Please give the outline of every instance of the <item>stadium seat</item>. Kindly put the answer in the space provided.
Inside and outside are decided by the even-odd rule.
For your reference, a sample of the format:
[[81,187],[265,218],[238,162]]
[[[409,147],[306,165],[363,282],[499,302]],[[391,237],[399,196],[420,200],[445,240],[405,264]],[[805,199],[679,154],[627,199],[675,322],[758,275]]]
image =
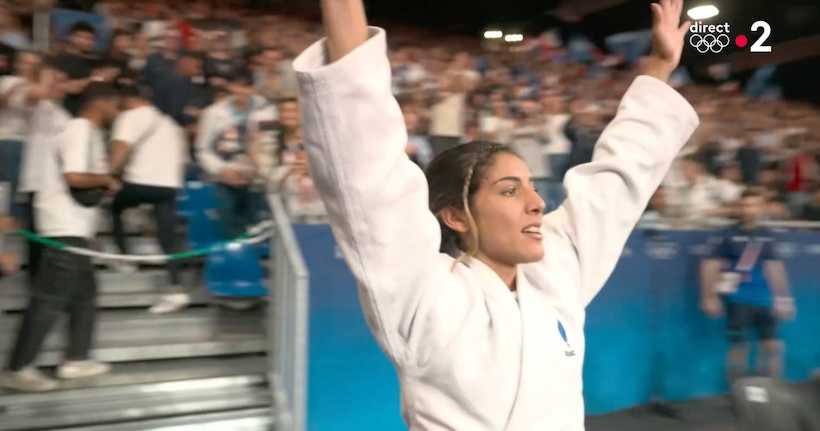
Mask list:
[[229,243],[210,252],[206,263],[205,276],[205,282],[208,289],[212,294],[218,297],[230,297],[239,298],[258,297],[267,295],[267,289],[263,283],[264,272],[259,261],[259,252],[257,246],[238,243]]
[[187,166],[186,171],[186,181],[199,181],[201,177],[201,170],[198,164],[192,163]]
[[187,219],[193,212],[206,210],[215,208],[216,204],[213,194],[213,187],[211,184],[199,181],[186,181],[184,186],[177,198],[177,213],[182,217]]
[[187,237],[190,250],[197,250],[209,247],[220,241],[218,234],[218,220],[214,214],[214,210],[201,210],[192,212],[188,218]]
[[217,226],[218,220],[214,209],[216,204],[213,194],[213,186],[207,183],[190,181],[192,182],[186,182],[184,193],[185,197],[180,203],[180,212],[184,214],[188,222],[187,233],[188,244],[191,250],[196,250],[209,247],[219,241]]

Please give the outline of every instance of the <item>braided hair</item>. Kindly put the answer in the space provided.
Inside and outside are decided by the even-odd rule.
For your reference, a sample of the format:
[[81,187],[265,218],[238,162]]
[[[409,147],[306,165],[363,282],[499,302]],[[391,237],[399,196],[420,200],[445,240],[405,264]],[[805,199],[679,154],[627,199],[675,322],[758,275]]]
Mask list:
[[[476,141],[452,148],[440,154],[433,160],[426,171],[429,188],[429,203],[431,212],[438,218],[442,234],[440,252],[448,254],[456,259],[454,266],[475,256],[479,248],[479,232],[471,209],[473,196],[478,190],[482,180],[488,169],[493,165],[498,154],[505,153],[517,156],[515,152],[506,145],[484,141]],[[444,223],[441,214],[448,206],[465,212],[469,226],[469,233],[472,237],[471,246],[468,250],[464,238]]]

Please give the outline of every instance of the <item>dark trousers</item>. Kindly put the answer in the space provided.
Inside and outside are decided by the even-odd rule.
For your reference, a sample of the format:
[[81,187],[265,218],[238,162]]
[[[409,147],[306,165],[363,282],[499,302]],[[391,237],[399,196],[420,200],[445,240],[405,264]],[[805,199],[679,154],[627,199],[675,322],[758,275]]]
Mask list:
[[[115,243],[121,253],[128,254],[126,240],[126,235],[122,219],[123,212],[127,209],[136,207],[143,204],[150,204],[153,208],[153,213],[158,229],[158,237],[163,253],[168,254],[173,254],[177,252],[175,236],[176,212],[176,203],[177,189],[168,187],[160,187],[128,183],[124,183],[122,188],[116,196],[112,204],[113,224],[113,234]],[[169,260],[167,264],[171,284],[175,286],[180,285],[180,266],[176,260]]]
[[[97,284],[92,263],[90,258],[49,247],[43,250],[42,261],[38,269],[31,298],[18,331],[16,340],[9,363],[9,370],[15,372],[34,363],[45,339],[56,320],[63,313],[67,313],[69,318],[69,341],[65,357],[66,361],[78,361],[87,359],[91,347],[96,317]],[[49,239],[75,247],[88,248],[88,240],[77,237],[58,237]]]
[[219,227],[221,240],[232,240],[246,233],[247,229],[260,220],[260,215],[265,205],[264,194],[258,191],[254,191],[247,187],[234,187],[223,184],[216,184],[214,188],[214,194],[220,219]]
[[9,200],[8,203],[9,207],[0,209],[0,212],[8,214],[15,218],[20,217],[19,213],[21,208],[15,203],[15,199],[19,181],[19,175],[21,167],[22,152],[23,142],[14,140],[0,140],[0,182],[4,182],[9,183],[10,188],[8,196]]
[[[43,251],[43,245],[37,242],[32,241],[28,241],[27,252],[28,277],[29,285],[33,286],[36,279],[37,271]],[[35,216],[34,207],[35,193],[27,193],[26,200],[23,205],[24,220],[23,221],[25,229],[31,232],[37,233],[37,226]]]

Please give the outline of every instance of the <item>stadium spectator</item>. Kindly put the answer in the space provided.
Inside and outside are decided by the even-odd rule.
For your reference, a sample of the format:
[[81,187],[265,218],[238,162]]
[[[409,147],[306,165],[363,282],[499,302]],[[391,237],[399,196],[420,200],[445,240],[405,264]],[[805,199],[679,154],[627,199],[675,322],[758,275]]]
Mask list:
[[[122,187],[112,203],[113,233],[115,243],[121,253],[128,254],[125,228],[122,215],[124,211],[142,205],[151,205],[155,223],[158,229],[159,244],[165,254],[173,254],[181,251],[176,242],[175,231],[177,218],[176,211],[176,199],[184,178],[188,155],[187,145],[177,123],[152,105],[146,91],[136,86],[124,87],[122,92],[124,111],[117,117],[112,129],[111,172],[121,174]],[[157,313],[175,311],[188,304],[188,296],[183,292],[182,287],[179,261],[172,260],[167,263],[169,274],[169,294],[165,296],[150,311]],[[135,269],[130,265],[119,265],[120,269],[130,272]]]
[[[178,29],[174,28],[168,28],[163,31],[163,36],[157,46],[156,51],[148,56],[144,67],[142,71],[142,78],[144,83],[154,90],[155,93],[159,93],[164,89],[167,75],[172,75],[177,66],[177,62],[182,48],[181,35]],[[151,40],[150,32],[149,34],[149,40]],[[149,26],[147,22],[144,26]],[[147,32],[144,28],[142,32]]]
[[[14,64],[15,75],[0,77],[0,181],[10,184],[11,212],[12,216],[19,216],[17,206],[13,204],[17,191],[21,162],[23,142],[28,129],[26,120],[27,114],[28,98],[32,85],[37,82],[39,73],[40,57],[37,53],[22,51],[17,54]],[[7,212],[10,208],[4,208],[0,211]]]
[[117,77],[120,70],[110,67],[97,68],[99,62],[92,55],[97,30],[89,23],[81,21],[73,25],[68,34],[68,44],[63,52],[57,55],[54,60],[58,67],[66,73],[69,79],[66,85],[66,96],[63,101],[65,109],[74,116],[78,114],[83,94],[87,86],[93,82],[109,82]]
[[[37,192],[42,187],[44,171],[42,164],[44,158],[49,157],[51,144],[71,119],[71,115],[63,108],[64,86],[68,76],[51,62],[46,62],[40,74],[38,85],[28,93],[29,97],[38,92],[42,95],[39,101],[30,100],[26,138],[22,155],[18,193],[18,198],[23,204],[23,220],[25,228],[32,232],[40,232],[35,219],[34,205]],[[29,284],[32,288],[42,255],[42,244],[30,240],[28,244],[27,270]]]
[[220,217],[221,236],[225,239],[231,239],[240,236],[255,222],[263,204],[262,195],[251,186],[257,173],[250,155],[248,151],[252,133],[256,128],[255,123],[273,120],[277,117],[276,109],[260,96],[256,95],[250,70],[241,70],[232,77],[228,87],[231,93],[229,97],[208,107],[201,116],[196,144],[198,160],[211,179],[217,182],[215,189]]
[[[57,368],[57,376],[62,379],[77,379],[108,373],[110,366],[89,358],[96,318],[97,283],[91,257],[48,246],[44,252],[34,291],[19,328],[6,375],[2,383],[6,388],[27,392],[43,392],[57,389],[58,383],[32,367],[44,341],[58,317],[64,312],[68,313],[70,322],[69,341],[63,363]],[[98,83],[89,86],[84,95],[78,117],[70,121],[55,142],[51,154],[43,158],[45,172],[36,195],[35,210],[40,235],[72,247],[89,248],[89,240],[96,235],[99,214],[97,209],[74,193],[78,190],[107,189],[115,193],[120,184],[108,174],[108,165],[102,131],[116,116],[120,100],[111,84]]]
[[748,330],[754,330],[760,343],[757,363],[760,373],[779,378],[782,371],[783,340],[777,334],[778,321],[793,318],[795,313],[794,302],[790,292],[785,267],[775,251],[776,244],[774,234],[767,228],[760,226],[760,215],[764,212],[765,199],[758,189],[750,188],[744,192],[740,203],[739,222],[719,232],[715,237],[711,256],[703,262],[703,279],[702,308],[710,316],[717,317],[725,312],[727,319],[727,335],[731,344],[727,362],[727,371],[730,382],[747,375],[750,349]]
[[206,106],[209,98],[202,87],[195,82],[195,78],[200,77],[202,73],[202,59],[197,53],[189,52],[183,52],[170,68],[161,72],[151,72],[156,74],[152,80],[153,84],[148,84],[153,91],[153,102],[159,110],[172,118],[182,127],[187,127],[196,124],[200,110]]

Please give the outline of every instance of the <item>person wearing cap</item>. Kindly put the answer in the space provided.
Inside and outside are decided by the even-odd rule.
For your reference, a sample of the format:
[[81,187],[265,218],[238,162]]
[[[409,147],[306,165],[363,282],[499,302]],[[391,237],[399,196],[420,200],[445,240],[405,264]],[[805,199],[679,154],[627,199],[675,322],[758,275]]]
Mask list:
[[244,234],[247,228],[257,220],[259,211],[264,207],[261,194],[252,187],[257,174],[255,164],[251,157],[250,144],[259,123],[275,120],[277,116],[276,108],[259,95],[254,88],[251,70],[244,69],[239,71],[231,77],[227,85],[230,96],[210,106],[201,114],[196,140],[196,158],[205,172],[215,183],[215,189],[221,220],[221,236],[225,239],[232,239]]

